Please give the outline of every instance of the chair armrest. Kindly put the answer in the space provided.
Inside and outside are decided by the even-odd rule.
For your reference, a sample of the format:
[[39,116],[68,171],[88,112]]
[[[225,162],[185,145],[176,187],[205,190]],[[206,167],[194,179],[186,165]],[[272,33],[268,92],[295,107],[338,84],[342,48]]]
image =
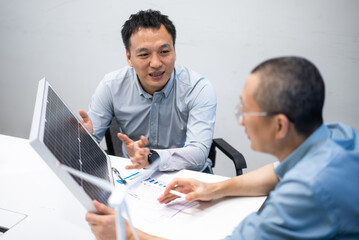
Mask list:
[[[242,169],[247,167],[245,159],[242,154],[225,141],[224,139],[220,138],[216,138],[214,139],[213,140],[212,147],[216,147],[221,150],[224,154],[232,160],[235,166],[236,170],[236,175],[240,175],[243,173]],[[214,161],[213,164],[215,163]]]

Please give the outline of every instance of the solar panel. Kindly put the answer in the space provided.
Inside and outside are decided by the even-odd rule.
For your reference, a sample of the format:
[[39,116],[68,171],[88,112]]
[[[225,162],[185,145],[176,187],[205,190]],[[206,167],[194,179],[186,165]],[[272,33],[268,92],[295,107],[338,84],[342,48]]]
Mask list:
[[91,201],[94,199],[106,204],[111,193],[78,177],[74,176],[67,172],[57,167],[57,162],[67,166],[88,174],[101,178],[113,184],[111,169],[110,159],[96,141],[75,116],[46,80],[42,79],[39,84],[34,113],[30,136],[30,144],[38,153],[48,165],[65,184],[69,189],[85,207],[89,211],[95,211]]

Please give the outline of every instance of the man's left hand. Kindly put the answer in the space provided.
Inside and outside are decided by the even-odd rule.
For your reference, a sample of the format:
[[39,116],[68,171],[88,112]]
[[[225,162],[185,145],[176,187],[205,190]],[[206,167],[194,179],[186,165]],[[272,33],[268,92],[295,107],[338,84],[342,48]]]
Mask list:
[[124,142],[126,150],[129,156],[132,163],[132,165],[128,165],[127,164],[126,169],[138,169],[145,168],[149,167],[148,156],[150,152],[150,149],[145,147],[148,143],[148,139],[146,137],[142,136],[141,136],[140,140],[136,141],[134,141],[127,136],[127,135],[120,133],[118,133],[118,138]]

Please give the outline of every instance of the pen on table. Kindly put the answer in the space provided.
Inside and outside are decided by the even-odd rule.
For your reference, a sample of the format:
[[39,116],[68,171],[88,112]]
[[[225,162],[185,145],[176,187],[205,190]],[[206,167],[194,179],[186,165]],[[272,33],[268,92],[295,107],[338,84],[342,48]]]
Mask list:
[[127,184],[127,181],[122,178],[119,172],[116,168],[112,167],[113,172],[117,175],[122,182],[123,184]]

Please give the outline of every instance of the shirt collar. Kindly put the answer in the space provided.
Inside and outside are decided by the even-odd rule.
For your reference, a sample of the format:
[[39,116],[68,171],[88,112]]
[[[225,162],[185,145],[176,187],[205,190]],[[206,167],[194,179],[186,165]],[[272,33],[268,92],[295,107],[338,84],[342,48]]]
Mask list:
[[[166,97],[169,95],[173,87],[174,83],[175,73],[175,69],[174,69],[169,80],[165,86],[160,92],[161,93]],[[138,92],[140,96],[143,96],[148,99],[151,99],[153,96],[145,91],[142,87],[139,80],[137,75],[134,69],[133,67],[133,69],[135,78],[134,80],[137,87],[139,91],[140,92]]]
[[167,98],[170,93],[172,89],[174,84],[175,72],[176,72],[175,67],[171,75],[170,79],[167,83],[166,85],[161,91],[164,95]]
[[279,180],[281,180],[287,172],[293,168],[309,151],[315,147],[317,147],[324,140],[328,139],[330,135],[330,132],[327,127],[323,124],[313,133],[294,151],[278,165],[275,169],[276,174]]

